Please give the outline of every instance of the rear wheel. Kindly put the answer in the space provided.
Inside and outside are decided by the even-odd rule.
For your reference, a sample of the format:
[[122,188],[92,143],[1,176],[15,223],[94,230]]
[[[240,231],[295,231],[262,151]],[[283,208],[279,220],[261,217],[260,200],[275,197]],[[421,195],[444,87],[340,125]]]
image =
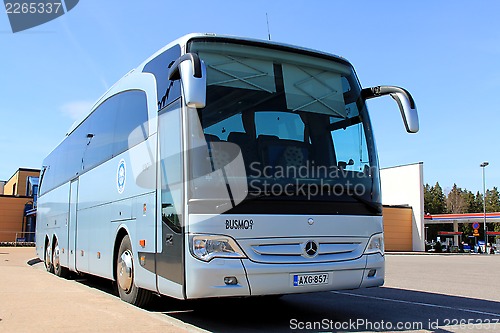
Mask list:
[[54,273],[54,267],[52,263],[52,250],[48,240],[45,243],[45,253],[44,262],[46,270],[51,273]]
[[134,280],[134,259],[130,239],[128,235],[126,235],[121,242],[117,256],[116,263],[116,284],[120,298],[125,301],[134,305],[141,307],[145,306],[150,302],[152,295],[150,291],[137,287]]
[[57,239],[55,241],[54,248],[52,252],[52,261],[54,273],[56,275],[63,278],[67,277],[69,271],[68,268],[61,266],[60,261],[60,251]]

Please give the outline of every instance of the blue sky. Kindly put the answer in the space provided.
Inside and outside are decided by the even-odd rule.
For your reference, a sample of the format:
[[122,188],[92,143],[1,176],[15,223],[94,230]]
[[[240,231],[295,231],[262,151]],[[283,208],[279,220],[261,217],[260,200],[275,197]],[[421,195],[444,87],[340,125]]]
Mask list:
[[364,87],[385,84],[403,86],[413,94],[419,111],[421,131],[417,134],[407,134],[395,103],[389,97],[368,101],[382,167],[424,161],[424,181],[433,184],[438,180],[444,189],[450,189],[454,182],[473,191],[482,190],[482,176],[479,164],[485,160],[491,162],[486,171],[487,187],[500,186],[500,158],[497,133],[500,122],[500,107],[496,106],[500,88],[500,1],[336,1],[332,0],[300,1],[206,1],[192,0],[186,8],[181,1],[159,0],[136,1],[110,0],[86,0],[80,2],[73,10],[57,19],[24,32],[12,34],[7,16],[2,9],[0,16],[0,180],[7,180],[19,167],[40,168],[44,157],[59,143],[77,116],[86,111],[111,85],[161,47],[180,36],[192,32],[210,32],[267,39],[266,12],[269,19],[272,40],[321,50],[343,56],[352,62]]

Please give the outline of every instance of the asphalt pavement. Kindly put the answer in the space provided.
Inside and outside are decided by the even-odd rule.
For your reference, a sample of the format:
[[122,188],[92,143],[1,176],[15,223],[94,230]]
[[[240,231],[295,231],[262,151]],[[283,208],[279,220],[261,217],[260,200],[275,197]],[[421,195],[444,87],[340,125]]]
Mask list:
[[140,309],[125,303],[114,295],[111,283],[104,279],[75,277],[69,281],[44,272],[43,263],[36,263],[33,248],[5,248],[0,248],[0,332],[190,332],[208,331],[213,332],[338,332],[500,332],[500,255],[420,255],[399,253],[386,255],[386,283],[384,287],[358,290],[292,295],[279,298],[263,297],[235,299],[212,299],[188,301],[180,301],[165,297],[158,297],[147,309]]
[[102,333],[131,332],[199,332],[200,330],[173,318],[144,310],[123,302],[118,298],[110,293],[110,284],[100,281],[98,289],[86,280],[80,281],[76,279],[70,280],[62,279],[45,271],[43,264],[35,259],[35,251],[33,247],[0,247],[0,332],[98,332]]

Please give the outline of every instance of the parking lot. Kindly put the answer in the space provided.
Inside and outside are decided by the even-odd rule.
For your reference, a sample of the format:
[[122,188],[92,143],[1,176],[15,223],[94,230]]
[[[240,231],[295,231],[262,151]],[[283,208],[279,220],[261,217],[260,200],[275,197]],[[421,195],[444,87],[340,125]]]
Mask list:
[[220,299],[189,301],[179,301],[160,296],[146,309],[138,309],[119,300],[112,292],[111,283],[103,279],[78,277],[68,280],[63,280],[45,272],[42,264],[35,261],[28,262],[35,257],[33,248],[0,248],[0,332],[44,332],[48,331],[65,332],[166,332],[195,331],[230,332],[296,331],[375,331],[434,332],[500,332],[500,291],[498,286],[500,267],[500,255],[434,255],[387,254],[386,283],[382,288],[284,296],[279,299],[260,297],[249,299]]

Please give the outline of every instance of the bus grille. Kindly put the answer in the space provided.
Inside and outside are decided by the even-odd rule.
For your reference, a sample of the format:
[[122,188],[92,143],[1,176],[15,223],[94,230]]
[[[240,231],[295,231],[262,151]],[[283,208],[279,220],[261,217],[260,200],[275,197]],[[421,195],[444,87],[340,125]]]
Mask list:
[[351,260],[358,258],[362,255],[368,240],[367,238],[354,238],[338,237],[334,238],[318,237],[312,237],[310,238],[290,238],[268,239],[239,239],[238,242],[242,247],[248,257],[253,261],[261,263],[302,263],[325,262],[331,262]]

